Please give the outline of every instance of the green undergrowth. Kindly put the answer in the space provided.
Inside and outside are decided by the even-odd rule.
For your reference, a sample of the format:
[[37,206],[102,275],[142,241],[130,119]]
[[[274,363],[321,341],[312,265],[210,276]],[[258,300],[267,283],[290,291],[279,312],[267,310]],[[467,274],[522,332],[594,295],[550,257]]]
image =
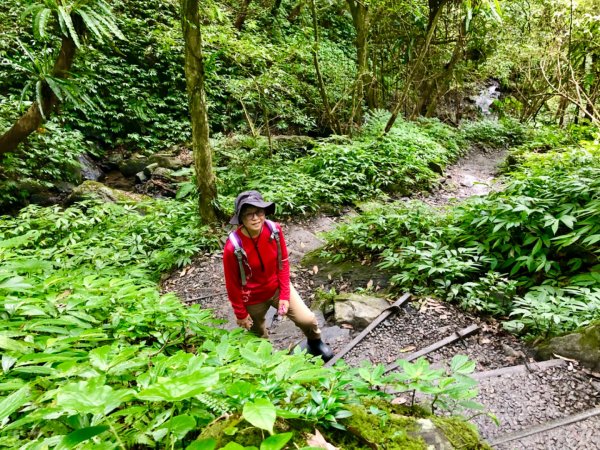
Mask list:
[[507,318],[505,325],[509,329],[531,335],[551,335],[581,327],[600,316],[600,220],[600,146],[599,142],[585,141],[575,146],[559,147],[541,152],[517,150],[501,191],[441,209],[433,208],[419,202],[365,205],[360,216],[339,227],[328,235],[328,244],[322,255],[332,261],[353,260],[371,261],[395,273],[390,280],[400,289],[410,290],[418,294],[433,295],[458,302],[464,308]]
[[[38,449],[145,448],[201,449],[214,448],[291,448],[291,442],[306,445],[306,436],[300,431],[320,429],[326,436],[345,428],[353,407],[370,398],[392,399],[383,389],[420,392],[430,399],[431,407],[458,414],[483,407],[471,401],[477,390],[468,375],[474,366],[464,356],[456,360],[449,372],[431,370],[424,359],[406,366],[404,372],[384,377],[384,366],[323,368],[321,360],[298,352],[275,351],[268,341],[251,337],[240,329],[229,332],[219,328],[211,312],[196,305],[186,306],[172,293],[161,294],[157,283],[161,272],[190,262],[192,255],[214,251],[218,245],[214,232],[198,225],[193,202],[151,200],[135,204],[103,204],[87,201],[64,209],[27,207],[16,217],[0,217],[0,448]],[[216,438],[207,431],[220,423],[230,424],[218,430]]]
[[380,197],[388,193],[406,195],[431,188],[444,168],[455,160],[466,148],[467,143],[460,132],[435,120],[423,120],[419,122],[407,122],[399,120],[388,135],[382,136],[381,131],[388,114],[375,112],[370,118],[362,133],[352,139],[336,136],[318,142],[309,149],[304,146],[284,149],[276,148],[272,157],[265,141],[248,142],[246,149],[228,149],[222,145],[217,147],[217,172],[221,202],[230,210],[236,194],[247,189],[259,189],[267,199],[276,202],[278,216],[288,216],[317,211],[324,208],[352,204],[365,199]]

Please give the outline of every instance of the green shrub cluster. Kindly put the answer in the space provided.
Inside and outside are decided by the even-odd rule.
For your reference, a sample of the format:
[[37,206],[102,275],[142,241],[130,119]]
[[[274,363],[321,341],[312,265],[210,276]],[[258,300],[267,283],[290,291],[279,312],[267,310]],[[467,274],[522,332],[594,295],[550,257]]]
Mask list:
[[[51,187],[58,182],[76,182],[79,177],[80,164],[78,158],[82,153],[97,154],[98,148],[92,143],[86,140],[83,134],[79,131],[66,129],[56,120],[52,120],[45,123],[43,127],[29,137],[21,146],[18,153],[8,153],[0,156],[0,207],[6,207],[16,204],[21,204],[32,191]],[[17,102],[7,102],[0,105],[0,132],[9,128],[16,117]]]
[[331,259],[376,257],[381,266],[397,271],[392,279],[399,287],[459,301],[465,307],[499,315],[511,315],[511,320],[505,325],[514,330],[535,334],[563,332],[586,324],[599,317],[600,269],[598,258],[600,251],[600,222],[596,219],[600,213],[600,144],[588,141],[579,147],[569,147],[541,153],[522,154],[504,189],[484,197],[475,197],[446,211],[439,211],[420,203],[385,205],[368,211],[330,234],[328,247],[324,254]]
[[485,147],[502,148],[514,147],[523,143],[532,136],[528,131],[528,128],[517,120],[508,117],[500,120],[483,119],[485,120],[464,122],[461,126],[461,130],[465,138],[472,143]]
[[[216,328],[211,313],[194,305],[187,307],[173,294],[160,295],[156,282],[159,273],[177,265],[187,264],[194,253],[213,251],[219,244],[210,230],[197,224],[195,208],[191,202],[150,201],[133,205],[102,204],[86,202],[65,209],[28,206],[16,218],[0,217],[0,347],[2,351],[0,377],[0,446],[10,448],[201,448],[244,448],[234,442],[245,439],[245,430],[255,428],[255,447],[281,449],[290,440],[304,442],[299,430],[317,426],[343,428],[343,419],[350,415],[347,406],[363,398],[380,397],[382,383],[399,388],[424,391],[435,389],[435,405],[449,409],[480,408],[468,400],[474,396],[474,382],[465,378],[470,366],[465,357],[453,364],[453,373],[430,373],[427,379],[417,376],[424,371],[408,365],[407,373],[384,377],[381,368],[374,372],[366,366],[358,370],[322,368],[321,360],[274,350],[268,341],[251,337],[240,329],[232,332]],[[208,432],[227,418],[227,425],[214,436]]]
[[353,140],[336,137],[323,141],[310,150],[303,149],[296,153],[288,151],[275,153],[272,158],[263,140],[241,155],[224,149],[217,150],[219,165],[227,164],[227,168],[218,168],[217,173],[223,200],[230,209],[237,193],[247,189],[258,189],[269,199],[277,202],[279,215],[285,216],[314,211],[326,205],[338,206],[352,204],[368,198],[380,197],[388,193],[407,195],[430,188],[446,165],[455,160],[465,148],[465,142],[457,131],[436,121],[428,121],[421,124],[399,121],[388,135],[381,136],[385,115],[374,115],[367,124],[364,132]]

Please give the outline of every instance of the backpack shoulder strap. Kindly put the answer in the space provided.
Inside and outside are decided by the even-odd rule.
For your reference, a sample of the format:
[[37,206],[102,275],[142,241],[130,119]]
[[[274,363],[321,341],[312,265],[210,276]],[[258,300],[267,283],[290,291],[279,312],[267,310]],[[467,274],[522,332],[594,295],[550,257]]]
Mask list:
[[239,267],[241,282],[242,286],[245,287],[247,283],[246,273],[244,267],[244,258],[247,258],[247,254],[243,248],[241,240],[235,229],[229,235],[228,239],[232,244],[234,248],[234,253],[237,259]]
[[277,245],[278,259],[278,270],[282,270],[283,265],[282,264],[282,253],[280,239],[280,233],[278,228],[276,224],[272,221],[267,219],[265,221],[271,233],[271,239],[275,240]]

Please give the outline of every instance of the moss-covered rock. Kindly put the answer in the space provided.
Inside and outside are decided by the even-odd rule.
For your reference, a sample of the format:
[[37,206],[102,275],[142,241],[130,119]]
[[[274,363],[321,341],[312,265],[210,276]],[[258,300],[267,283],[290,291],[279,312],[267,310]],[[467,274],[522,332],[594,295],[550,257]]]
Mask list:
[[557,355],[562,356],[580,361],[583,365],[597,371],[600,371],[600,322],[575,332],[566,335],[553,338],[539,345],[536,349],[537,356],[541,359],[550,359]]
[[93,198],[99,199],[105,202],[123,202],[127,203],[138,202],[148,198],[142,195],[111,188],[99,182],[88,180],[74,188],[68,200],[68,203],[72,203],[83,200]]

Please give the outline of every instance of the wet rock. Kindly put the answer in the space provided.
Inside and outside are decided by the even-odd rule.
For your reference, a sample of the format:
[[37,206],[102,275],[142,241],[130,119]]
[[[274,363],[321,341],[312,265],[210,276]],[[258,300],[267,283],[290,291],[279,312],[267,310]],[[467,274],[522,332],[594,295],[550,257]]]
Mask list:
[[146,198],[142,195],[136,194],[129,192],[122,191],[108,187],[99,182],[88,180],[75,188],[69,197],[67,203],[72,203],[86,199],[93,198],[99,199],[105,202],[138,202]]
[[540,345],[536,348],[537,356],[541,359],[550,359],[557,355],[580,361],[583,365],[593,370],[600,371],[600,323],[581,330],[579,332],[553,338],[549,341]]
[[96,163],[90,156],[86,154],[78,155],[78,159],[80,166],[75,176],[80,180],[89,180],[96,181],[100,180],[104,177],[104,173]]
[[355,294],[343,294],[337,296],[334,300],[334,315],[336,323],[341,324],[349,324],[355,329],[361,330],[365,328],[386,309],[389,307],[389,304],[385,299],[377,297]]

